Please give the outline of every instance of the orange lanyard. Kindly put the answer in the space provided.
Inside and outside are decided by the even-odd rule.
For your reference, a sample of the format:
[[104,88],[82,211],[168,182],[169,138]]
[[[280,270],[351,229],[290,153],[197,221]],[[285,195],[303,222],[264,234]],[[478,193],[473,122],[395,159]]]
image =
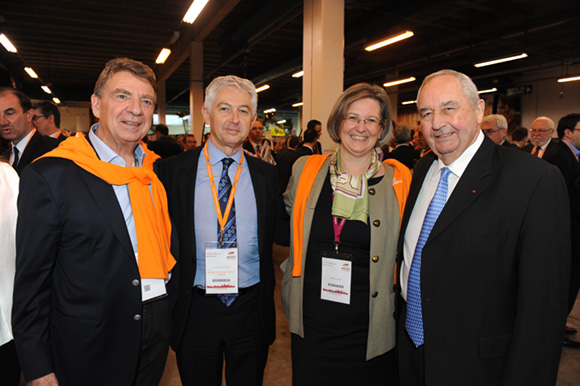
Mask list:
[[220,225],[221,231],[222,233],[223,231],[233,204],[234,198],[242,168],[244,157],[243,150],[240,161],[235,177],[224,214],[221,213],[221,208],[219,204],[218,193],[217,191],[207,148],[207,141],[204,147],[204,152],[205,160],[211,188],[218,221]]

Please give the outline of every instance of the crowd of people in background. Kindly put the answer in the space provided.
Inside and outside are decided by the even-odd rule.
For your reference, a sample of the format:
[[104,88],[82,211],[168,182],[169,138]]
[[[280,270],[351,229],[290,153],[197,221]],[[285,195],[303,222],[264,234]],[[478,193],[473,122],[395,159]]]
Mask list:
[[[293,385],[447,385],[555,385],[562,345],[578,348],[580,343],[570,337],[577,332],[564,324],[580,288],[580,114],[571,113],[555,121],[545,116],[534,119],[530,130],[507,122],[501,114],[484,115],[485,105],[470,77],[449,69],[428,75],[417,93],[419,120],[416,128],[393,120],[393,108],[383,87],[362,83],[350,86],[338,98],[325,124],[318,120],[308,121],[302,134],[277,140],[265,137],[264,122],[257,118],[257,93],[253,82],[233,75],[216,77],[207,87],[201,113],[212,134],[205,133],[199,147],[193,134],[170,135],[166,124],[156,125],[154,141],[147,141],[157,98],[156,78],[150,67],[125,57],[107,62],[90,97],[93,115],[100,120],[83,133],[71,135],[60,129],[59,108],[48,102],[33,104],[25,94],[11,87],[0,88],[0,133],[5,145],[0,171],[1,216],[0,221],[0,385],[19,385],[21,369],[29,385],[157,385],[162,377],[170,345],[175,352],[182,384],[221,386],[223,374],[228,385],[261,385],[270,347],[275,338],[273,243],[289,247],[289,258],[282,263],[281,299],[291,335]],[[323,151],[320,139],[324,132],[337,146]]]

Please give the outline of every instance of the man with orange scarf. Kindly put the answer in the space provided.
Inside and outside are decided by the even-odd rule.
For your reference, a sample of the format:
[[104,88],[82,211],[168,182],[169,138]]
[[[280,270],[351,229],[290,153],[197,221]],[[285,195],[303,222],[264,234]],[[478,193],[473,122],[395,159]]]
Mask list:
[[171,227],[168,216],[165,190],[153,171],[153,163],[158,157],[139,142],[150,129],[156,100],[156,82],[154,73],[147,65],[125,58],[110,60],[100,75],[91,98],[92,111],[101,121],[92,126],[88,134],[69,138],[56,149],[32,163],[22,175],[18,204],[17,253],[13,316],[15,342],[26,381],[33,385],[158,385],[166,362],[170,332],[170,307],[167,285],[175,261],[169,250]]

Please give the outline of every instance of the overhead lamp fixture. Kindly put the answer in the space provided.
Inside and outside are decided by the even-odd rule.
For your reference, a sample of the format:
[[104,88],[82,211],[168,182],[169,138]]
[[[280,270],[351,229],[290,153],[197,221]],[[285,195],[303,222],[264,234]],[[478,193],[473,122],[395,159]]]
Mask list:
[[29,67],[25,67],[24,69],[28,74],[30,77],[35,79],[39,77],[38,76],[33,69]]
[[292,73],[292,77],[297,78],[299,78],[303,76],[304,75],[304,71],[302,70],[300,71],[293,74]]
[[402,79],[385,83],[384,82],[383,87],[389,87],[406,83],[412,82],[416,80],[416,78],[414,77],[410,77],[408,78]]
[[188,23],[192,24],[201,12],[205,6],[208,2],[208,0],[194,0],[185,15],[183,20]]
[[303,106],[304,103],[302,102],[297,102],[299,103],[295,103],[290,106],[294,107],[298,107]]
[[573,77],[563,78],[556,80],[560,83],[570,82],[574,81],[578,81],[580,80],[580,76],[575,76]]
[[61,102],[59,98],[55,97],[52,98],[52,99],[55,104],[60,104]]
[[157,64],[163,64],[171,54],[171,50],[168,48],[163,48],[160,52],[155,62]]
[[280,124],[280,125],[285,123],[288,122],[284,119],[281,120],[276,122],[278,123],[276,124]]
[[12,53],[16,53],[17,51],[16,47],[12,44],[6,35],[2,34],[0,34],[0,43],[4,46],[7,51]]
[[405,32],[400,34],[382,41],[364,48],[366,49],[364,50],[371,51],[372,51],[394,43],[411,37],[415,34],[411,31],[407,31]]
[[52,94],[52,92],[48,86],[44,85],[42,86],[41,87],[41,88],[44,92],[48,94]]
[[496,90],[498,89],[494,87],[494,88],[478,91],[478,94],[490,93],[498,91]]
[[518,55],[502,58],[480,63],[474,64],[474,66],[478,68],[497,64],[515,60],[522,59],[528,57],[527,53],[523,53]]
[[415,100],[408,100],[410,101],[405,101],[400,104],[404,105],[407,105],[416,104],[417,101]]
[[266,114],[272,113],[276,112],[276,109],[275,108],[271,108],[271,109],[264,110],[263,113]]
[[256,88],[256,93],[258,93],[265,90],[269,89],[271,87],[267,84],[265,85],[264,85],[260,87]]

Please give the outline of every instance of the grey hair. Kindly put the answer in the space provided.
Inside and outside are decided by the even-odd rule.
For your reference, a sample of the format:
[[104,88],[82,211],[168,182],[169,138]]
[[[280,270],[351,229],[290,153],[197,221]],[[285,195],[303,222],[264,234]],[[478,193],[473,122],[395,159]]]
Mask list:
[[399,144],[408,143],[411,138],[411,130],[408,124],[402,122],[396,124],[393,130],[393,136],[396,142]]
[[506,119],[503,115],[499,114],[492,114],[484,117],[482,121],[482,124],[486,122],[494,122],[498,129],[503,130],[508,128],[508,124]]
[[418,100],[424,86],[430,81],[437,77],[442,76],[451,76],[456,78],[460,83],[465,96],[470,102],[474,110],[480,98],[478,94],[477,88],[471,79],[466,75],[457,71],[448,69],[445,69],[431,74],[426,77],[420,87],[417,94],[417,100]]
[[551,129],[554,129],[555,127],[554,121],[550,118],[545,116],[540,116],[535,119],[532,124],[537,121],[546,121]]
[[218,92],[225,87],[232,86],[241,91],[245,91],[251,96],[251,103],[252,113],[255,114],[257,110],[257,98],[256,87],[250,80],[241,78],[234,75],[228,75],[226,76],[221,76],[214,79],[207,87],[205,91],[205,98],[204,105],[207,110],[211,110],[215,98]]

